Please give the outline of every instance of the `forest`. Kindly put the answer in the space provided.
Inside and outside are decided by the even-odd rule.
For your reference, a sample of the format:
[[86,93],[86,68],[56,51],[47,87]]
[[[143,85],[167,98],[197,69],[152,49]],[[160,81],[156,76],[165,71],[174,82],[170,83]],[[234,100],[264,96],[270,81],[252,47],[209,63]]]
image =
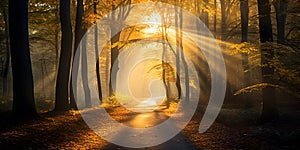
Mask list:
[[175,149],[300,149],[300,126],[300,25],[299,0],[0,0],[0,149],[7,149]]

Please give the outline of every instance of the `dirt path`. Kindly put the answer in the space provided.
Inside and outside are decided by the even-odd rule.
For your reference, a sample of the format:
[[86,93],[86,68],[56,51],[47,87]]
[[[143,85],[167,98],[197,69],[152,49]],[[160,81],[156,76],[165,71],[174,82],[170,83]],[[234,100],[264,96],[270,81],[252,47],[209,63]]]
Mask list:
[[[132,127],[139,128],[144,128],[151,127],[157,125],[167,119],[168,119],[168,116],[162,111],[156,111],[152,112],[149,112],[133,114],[125,117],[131,118],[124,121],[122,121],[122,123]],[[168,141],[159,145],[153,147],[141,148],[140,149],[161,150],[168,150],[166,149],[175,150],[193,150],[197,149],[190,140],[180,133]],[[121,147],[116,145],[110,144],[105,147],[105,149],[118,149],[131,150],[131,148],[129,148]],[[139,140],[143,140],[145,141],[150,140],[146,138],[142,138]]]
[[[8,119],[0,120],[0,147],[7,149],[124,149],[129,150],[130,148],[123,147],[109,143],[102,139],[91,130],[82,119],[78,111],[71,111],[63,114],[48,114],[42,115],[42,118],[32,120],[23,122],[15,122],[14,119]],[[167,119],[168,112],[158,111],[147,113],[134,113],[127,111],[120,107],[106,109],[112,117],[128,126],[142,128],[154,126]],[[141,148],[144,149],[148,149],[159,150],[163,149],[182,150],[188,149],[192,150],[197,148],[187,138],[180,133],[169,141],[154,147]],[[144,141],[148,139],[140,139]]]
[[[0,114],[0,149],[102,149],[108,150],[113,149],[129,149],[109,143],[102,139],[89,128],[83,120],[78,111],[71,111],[63,114],[43,114],[41,118],[25,121],[16,121],[16,118],[10,118]],[[202,114],[198,112],[182,132],[167,142],[150,148],[143,148],[145,149],[158,150],[163,149],[182,150],[186,149],[190,150],[197,149],[213,150],[218,149],[238,150],[243,149],[299,149],[300,126],[299,123],[279,124],[275,126],[251,126],[231,127],[218,123],[214,123],[207,132],[200,134],[197,131],[199,126],[199,122]],[[120,107],[106,109],[112,117],[128,126],[139,127],[149,127],[164,121],[172,112],[167,110],[149,113],[134,113],[127,111]]]

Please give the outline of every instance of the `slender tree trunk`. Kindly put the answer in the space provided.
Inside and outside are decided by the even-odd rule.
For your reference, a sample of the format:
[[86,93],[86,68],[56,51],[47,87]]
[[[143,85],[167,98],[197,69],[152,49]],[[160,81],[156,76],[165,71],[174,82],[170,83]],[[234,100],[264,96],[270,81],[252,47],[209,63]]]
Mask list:
[[[240,4],[241,22],[241,31],[242,33],[241,38],[241,42],[248,42],[248,29],[249,11],[248,0],[240,0]],[[242,53],[242,62],[244,74],[244,87],[250,86],[250,76],[249,69],[248,54],[246,53]],[[248,98],[246,94],[243,94],[244,101],[245,107],[246,108],[252,107],[253,105],[252,101]]]
[[82,51],[81,64],[82,62],[81,69],[82,81],[85,97],[85,107],[90,108],[92,104],[91,103],[91,97],[88,78],[88,69],[87,58],[88,60],[87,55],[86,45],[87,39],[87,35],[85,36],[83,36],[82,43]]
[[169,88],[167,83],[168,81],[166,79],[166,75],[165,66],[166,68],[165,64],[164,59],[165,61],[165,54],[166,48],[165,43],[163,43],[164,45],[163,44],[162,57],[162,63],[161,61],[162,69],[162,79],[166,92],[166,105],[168,109],[170,105],[170,103]]
[[179,16],[179,32],[180,30],[179,35],[179,47],[181,51],[180,57],[181,55],[181,60],[183,64],[185,76],[185,83],[186,89],[185,87],[186,92],[185,90],[186,95],[185,98],[185,102],[189,102],[189,90],[190,92],[189,85],[189,76],[188,67],[187,63],[185,59],[185,56],[183,48],[182,37],[183,36],[182,32],[183,24],[183,20],[182,9],[180,9]]
[[[227,7],[226,2],[228,0],[220,0],[221,8],[221,40],[224,41],[226,40],[227,36],[227,14],[228,16],[226,9],[227,11]],[[225,97],[225,101],[233,101],[234,98],[233,97],[232,86],[228,79],[227,80]],[[222,48],[225,49],[226,49],[226,45],[222,45]]]
[[[181,48],[180,50],[179,35],[179,27],[178,23],[179,25],[178,19],[179,15],[178,10],[178,6],[175,6],[175,32],[176,36],[175,34],[176,40],[176,57],[175,55],[176,59],[176,79],[177,95],[179,100],[181,97],[181,93],[180,76],[180,54]],[[175,2],[176,4],[176,1]]]
[[273,4],[275,9],[276,15],[277,31],[277,42],[281,44],[284,44],[285,40],[285,29],[286,19],[287,7],[288,3],[287,0],[276,0],[272,2],[274,3]]
[[241,43],[242,42],[247,42],[248,40],[248,25],[249,11],[248,0],[240,0],[240,5],[241,21],[242,37]]
[[[105,65],[106,75],[105,73],[106,78],[105,76],[106,81],[105,84],[107,88],[106,87],[107,96],[106,98],[110,97],[110,67],[109,65]],[[106,64],[110,64],[110,61],[111,55],[109,54],[109,50],[107,50],[106,55]],[[98,62],[99,64],[99,59]]]
[[[80,45],[80,41],[81,41],[87,29],[83,28],[83,21],[84,9],[83,0],[77,0],[76,16],[75,27],[75,32],[73,52],[73,57],[72,57],[74,60],[74,57]],[[74,81],[73,83],[73,79],[77,79],[78,75],[78,68],[75,68],[79,66],[80,65],[73,65],[73,62],[72,65],[72,76],[75,78],[71,78],[70,87],[70,104],[71,108],[75,109],[76,111],[77,107],[75,97],[77,93],[77,81]],[[82,44],[83,46],[83,41]],[[83,52],[83,47],[82,50]],[[75,89],[72,88],[74,87]]]
[[[97,83],[97,87],[100,101],[102,102],[102,90],[101,85],[100,70],[100,62],[99,64],[100,58],[99,54],[98,41],[98,27],[97,22],[95,22],[94,35],[95,44],[94,42],[95,51],[96,65],[96,71]],[[96,16],[97,12],[97,4],[98,3],[94,2],[94,13]]]
[[3,17],[5,25],[5,32],[6,46],[5,61],[4,59],[3,75],[2,73],[3,77],[3,98],[6,98],[7,96],[7,79],[9,67],[10,59],[10,53],[9,38],[8,19],[7,14],[5,8],[3,11]]
[[214,0],[214,11],[215,9],[214,18],[214,31],[216,37],[217,25],[217,0]]
[[[269,0],[258,0],[259,25],[260,37],[260,39],[261,43],[268,42],[273,42],[272,32],[272,28],[270,12],[270,5]],[[275,120],[278,118],[279,114],[278,115],[277,102],[275,96],[275,89],[271,87],[268,86],[262,89],[263,107],[262,111],[261,120],[263,122],[267,122]],[[274,50],[270,50],[262,45],[261,50],[261,64],[264,65],[268,64],[271,59],[273,58],[274,54]],[[265,83],[271,83],[273,82],[271,78],[273,76],[274,72],[274,68],[268,65],[269,66],[262,67],[262,82]]]
[[72,54],[72,27],[70,17],[70,0],[60,0],[60,18],[62,35],[61,44],[61,51],[59,64],[57,77],[56,88],[56,93],[55,110],[60,111],[64,111],[69,109],[69,99],[68,101],[69,95],[68,97],[69,85],[70,69]]
[[[203,9],[201,12],[201,19],[207,27],[208,29],[209,27],[209,20],[208,16],[209,16],[208,12]],[[204,7],[208,7],[206,6],[210,3],[209,2],[208,0],[203,0],[204,6]]]
[[26,116],[30,117],[37,114],[35,106],[34,95],[34,88],[32,72],[30,55],[28,33],[28,0],[9,0],[9,23],[10,43],[12,64],[13,80],[13,113],[18,116]]
[[[115,46],[111,48],[111,65],[110,72],[109,89],[109,94],[110,96],[114,96],[115,94],[113,91],[113,89],[116,90],[116,84],[113,85],[113,83],[116,83],[116,79],[119,68],[118,63],[119,65],[118,60],[119,50],[118,46]],[[112,26],[111,29],[111,43],[112,47],[115,43],[119,42],[120,32],[116,33],[116,31],[118,31],[117,26]],[[117,20],[115,12],[113,11],[112,14],[112,21],[116,21]],[[113,67],[117,68],[116,69],[116,72],[112,72]],[[112,10],[116,10],[115,9],[115,5],[112,5]],[[115,32],[116,34],[114,35]]]
[[45,93],[46,92],[45,89],[45,77],[44,79],[45,75],[44,69],[43,60],[41,60],[41,65],[40,63],[41,67],[40,70],[41,68],[41,74],[40,78],[41,76],[40,80],[42,81],[42,85],[43,99],[45,99],[46,98]]
[[221,4],[221,40],[225,40],[226,39],[227,25],[227,18],[226,9],[226,5],[225,0],[220,0]]
[[[163,42],[162,45],[163,43],[163,48],[161,57],[162,57],[161,65],[162,67],[162,79],[166,92],[166,107],[169,108],[170,104],[170,93],[168,83],[170,81],[167,81],[166,76],[166,71],[167,63],[165,61],[166,56],[165,55],[167,47],[166,49],[166,43]],[[164,24],[164,19],[166,18],[162,17],[162,26],[163,24],[162,31],[162,35],[163,41],[166,41],[166,26]]]
[[55,38],[55,52],[56,56],[55,59],[56,57],[55,62],[55,68],[56,70],[59,62],[59,31],[60,33],[59,24],[59,20],[60,22],[59,17],[59,11],[58,7],[59,9],[59,4],[56,5],[56,9],[57,9],[55,13],[56,19],[56,23]]

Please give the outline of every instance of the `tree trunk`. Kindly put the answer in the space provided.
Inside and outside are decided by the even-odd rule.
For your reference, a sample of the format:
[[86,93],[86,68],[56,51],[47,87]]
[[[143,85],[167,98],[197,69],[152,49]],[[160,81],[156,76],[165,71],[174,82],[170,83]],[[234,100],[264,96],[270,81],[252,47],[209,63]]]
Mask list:
[[59,17],[59,11],[58,7],[59,9],[59,4],[56,4],[56,7],[57,9],[55,13],[56,21],[57,25],[56,23],[55,38],[55,52],[56,54],[55,59],[56,57],[55,62],[55,69],[57,69],[59,61],[59,35],[60,31],[59,26],[59,20],[60,22]]
[[[113,89],[116,90],[116,84],[113,85],[113,82],[116,83],[116,79],[118,70],[119,70],[118,61],[119,50],[118,46],[115,46],[111,48],[111,65],[110,72],[109,89],[109,95],[110,97],[115,95],[115,92],[114,94]],[[111,45],[112,47],[115,43],[119,42],[120,32],[116,33],[117,30],[118,32],[118,27],[114,25],[112,26],[111,27]],[[112,10],[113,10],[111,18],[113,22],[116,21],[117,21],[116,15],[114,11],[116,8],[114,4],[112,6]],[[117,68],[116,69],[116,72],[112,72],[113,67]]]
[[37,114],[35,105],[34,96],[34,89],[32,72],[30,55],[28,33],[28,0],[9,0],[9,23],[10,43],[12,64],[13,80],[13,113],[18,116],[26,116],[30,117]]
[[[248,29],[249,11],[248,0],[240,0],[240,4],[241,22],[241,31],[242,33],[241,38],[241,42],[248,42]],[[250,76],[249,69],[248,54],[246,53],[242,53],[242,62],[244,74],[244,87],[250,86]],[[253,106],[253,105],[252,101],[248,98],[246,94],[243,94],[245,108],[248,108]]]
[[275,9],[276,15],[277,31],[277,43],[284,44],[285,40],[285,25],[286,21],[287,5],[288,4],[287,0],[277,0],[273,1],[273,4]]
[[[119,42],[119,40],[121,32],[118,32],[116,33],[120,27],[118,24],[121,22],[125,20],[125,19],[128,15],[131,9],[130,3],[131,5],[131,0],[126,0],[117,5],[120,7],[121,7],[119,12],[118,10],[118,15],[117,13],[116,15],[114,10],[117,8],[115,4],[113,2],[112,6],[112,10],[111,19],[113,22],[119,22],[119,23],[115,23],[112,25],[111,26],[111,43],[112,47],[115,43]],[[110,71],[109,90],[109,96],[114,96],[113,89],[117,88],[116,87],[116,85],[113,85],[112,80],[115,84],[116,83],[116,79],[119,68],[118,64],[119,47],[117,46],[111,48],[111,64]],[[116,72],[112,73],[112,71],[113,66],[116,68]],[[116,35],[113,35],[114,34]]]
[[214,0],[214,11],[215,9],[214,18],[214,30],[215,38],[216,36],[217,26],[216,28],[217,24],[217,0]]
[[240,5],[241,21],[241,25],[242,37],[241,42],[247,42],[248,40],[248,25],[249,11],[248,0],[240,0]]
[[[76,53],[79,46],[81,40],[87,29],[83,28],[83,19],[84,11],[83,0],[77,0],[76,16],[75,25],[75,32],[73,52],[73,60],[72,62],[74,63],[74,56]],[[70,107],[76,110],[77,108],[75,97],[77,93],[77,81],[73,82],[71,77],[70,88]],[[78,71],[72,71],[74,78],[75,79],[77,80],[78,75]],[[72,64],[73,66],[78,64]],[[73,68],[72,65],[71,68]],[[83,52],[83,47],[82,50]],[[75,61],[78,62],[80,61]],[[73,88],[74,87],[76,88]]]
[[179,16],[179,32],[180,30],[179,35],[179,47],[181,51],[180,57],[181,55],[181,60],[183,64],[185,76],[185,82],[186,90],[185,88],[186,92],[185,90],[186,95],[185,98],[185,102],[189,102],[189,75],[187,62],[186,62],[183,48],[182,37],[183,33],[182,35],[183,22],[182,9],[180,9]]
[[6,46],[6,50],[4,63],[3,74],[2,73],[3,81],[3,98],[5,99],[7,96],[7,81],[8,83],[7,79],[9,67],[10,59],[10,52],[9,39],[8,18],[6,11],[7,10],[3,10],[3,17],[5,25],[5,32]]
[[[207,27],[208,29],[209,27],[209,20],[208,16],[209,16],[207,11],[205,11],[204,8],[201,12],[201,19]],[[206,8],[208,4],[209,6],[209,4],[208,0],[203,0],[204,5]]]
[[259,20],[259,24],[260,40],[262,43],[265,42],[273,42],[272,32],[272,28],[270,12],[270,5],[269,0],[258,0],[258,6]]
[[227,23],[227,18],[226,9],[226,5],[225,0],[220,0],[221,4],[221,40],[225,40],[226,39]]
[[55,110],[60,111],[64,111],[69,109],[69,103],[68,96],[69,86],[70,69],[72,54],[72,27],[70,17],[70,0],[60,0],[60,18],[62,35],[61,44],[61,51],[59,64],[57,77],[56,86],[56,93]]
[[[100,62],[99,64],[100,58],[99,54],[98,41],[98,27],[97,22],[95,22],[94,35],[95,44],[94,42],[95,51],[96,65],[96,69],[97,85],[98,93],[100,101],[102,102],[102,90],[101,85],[100,70]],[[97,4],[98,3],[94,2],[94,14],[97,14]]]
[[92,104],[91,103],[91,97],[89,85],[88,76],[88,72],[87,55],[86,45],[87,39],[87,35],[85,36],[83,36],[82,43],[82,49],[81,64],[82,62],[81,69],[82,81],[85,97],[85,107],[90,108]]
[[[116,90],[116,80],[117,75],[119,68],[118,63],[119,65],[118,60],[119,50],[118,46],[114,46],[116,47],[111,48],[111,63],[110,74],[109,87],[110,91],[109,89],[109,94],[110,96],[114,96],[115,94],[113,90],[113,89]],[[120,33],[120,32],[115,35],[111,35],[113,36],[111,40],[111,45],[113,45],[119,41]],[[114,66],[116,68],[116,72],[113,72],[112,70]],[[116,29],[111,29],[114,30]],[[114,82],[115,84],[113,84]]]
[[165,57],[166,49],[167,51],[165,40],[166,42],[166,28],[167,28],[164,24],[164,19],[166,18],[162,17],[162,26],[163,24],[162,31],[162,38],[164,42],[162,43],[163,48],[161,57],[162,57],[161,63],[162,71],[162,79],[166,92],[166,99],[165,104],[166,102],[166,107],[169,108],[170,104],[170,93],[168,83],[169,81],[166,80],[166,68],[168,64],[165,61],[166,55]]
[[[179,27],[178,23],[179,25],[178,18],[179,18],[178,11],[178,6],[175,5],[175,28],[176,44],[176,57],[175,55],[176,59],[176,79],[177,95],[179,100],[181,97],[181,93],[180,76],[180,52],[181,48],[180,50],[179,34]],[[175,2],[176,4],[176,1]]]
[[[270,12],[270,5],[269,0],[258,0],[259,25],[260,37],[260,39],[261,43],[268,42],[273,42],[272,32],[272,28]],[[263,107],[261,117],[261,121],[264,122],[269,122],[274,120],[278,118],[279,114],[278,115],[277,104],[275,97],[275,89],[271,87],[267,86],[267,87],[263,88],[262,93],[263,103]],[[264,66],[266,67],[262,67],[262,82],[265,83],[272,83],[272,81],[271,76],[272,78],[275,69],[269,66]],[[261,49],[261,64],[264,65],[268,64],[269,60],[273,58],[274,54],[274,50],[269,50],[262,46]]]

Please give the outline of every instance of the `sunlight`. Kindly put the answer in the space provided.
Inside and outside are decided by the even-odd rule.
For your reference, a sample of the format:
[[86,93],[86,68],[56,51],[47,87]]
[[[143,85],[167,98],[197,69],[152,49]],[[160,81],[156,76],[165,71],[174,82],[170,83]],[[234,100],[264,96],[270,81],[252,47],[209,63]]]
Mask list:
[[157,13],[153,13],[148,16],[145,16],[143,19],[143,23],[147,24],[148,26],[147,28],[143,29],[143,32],[147,34],[154,34],[159,32],[159,26],[161,26],[161,16]]
[[[161,64],[161,44],[157,43],[150,43],[145,41],[137,44],[124,48],[119,55],[119,73],[117,77],[117,84],[116,88],[117,98],[121,105],[132,111],[137,112],[149,112],[153,111],[162,104],[165,97],[165,90],[162,82],[157,74],[161,72],[160,70],[149,73],[149,70],[155,66]],[[132,53],[133,50],[136,53]],[[131,51],[125,50],[130,49]]]
[[154,34],[159,32],[160,30],[159,31],[159,26],[157,25],[148,25],[150,26],[142,30],[144,33],[149,34]]
[[156,25],[158,25],[156,26],[161,25],[161,18],[160,14],[156,13],[152,13],[151,15],[147,16],[144,17],[143,20],[144,18],[143,22],[146,24],[151,24]]

